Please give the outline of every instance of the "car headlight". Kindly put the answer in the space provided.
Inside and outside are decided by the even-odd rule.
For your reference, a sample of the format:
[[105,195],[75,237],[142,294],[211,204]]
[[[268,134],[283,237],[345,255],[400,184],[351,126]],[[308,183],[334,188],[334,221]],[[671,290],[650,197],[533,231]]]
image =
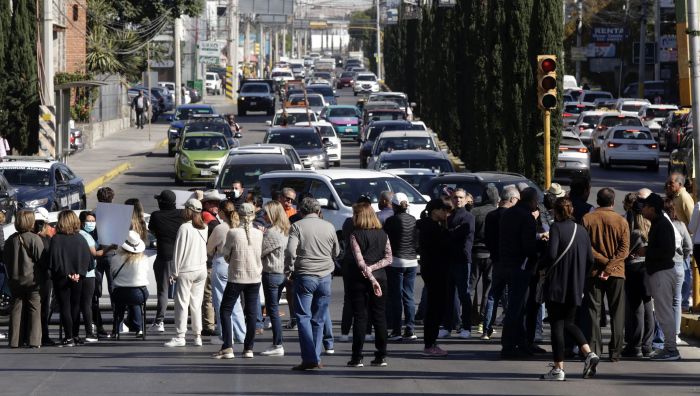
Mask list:
[[192,164],[188,157],[184,155],[181,155],[179,160],[182,166],[191,167],[192,165]]
[[242,96],[238,98],[242,101],[245,101],[246,99],[246,98]]
[[177,134],[178,130],[174,128],[170,128],[168,131],[169,134]]
[[319,155],[311,156],[308,158],[312,161],[322,161],[324,159],[324,155],[322,154]]
[[41,206],[42,206],[48,203],[48,198],[41,198],[43,199],[38,199],[24,202],[24,206],[30,208],[35,208]]

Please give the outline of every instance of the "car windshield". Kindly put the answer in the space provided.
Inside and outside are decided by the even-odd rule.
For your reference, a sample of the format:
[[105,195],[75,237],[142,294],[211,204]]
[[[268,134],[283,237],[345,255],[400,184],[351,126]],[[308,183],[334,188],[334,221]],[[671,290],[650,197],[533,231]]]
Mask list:
[[427,173],[422,174],[413,174],[399,175],[400,179],[401,178],[410,184],[420,192],[425,193],[427,183],[438,174],[434,173]]
[[623,104],[621,107],[621,111],[634,112],[638,112],[640,108],[645,104],[641,103],[633,104],[629,103],[631,104]]
[[332,183],[338,195],[345,206],[351,206],[362,195],[369,197],[373,203],[377,203],[382,191],[402,192],[406,194],[410,204],[426,204],[425,200],[414,188],[401,178],[388,178],[356,179],[341,179],[333,180]]
[[375,140],[378,135],[385,131],[400,130],[407,130],[414,129],[412,124],[408,123],[409,124],[391,124],[375,126],[370,126],[368,129],[366,140]]
[[[302,113],[287,113],[287,121],[286,125],[293,125],[302,122],[307,122],[310,120],[313,122],[317,120],[313,112],[308,113],[304,112]],[[281,114],[276,114],[273,125],[277,126],[282,125],[282,121],[285,117]]]
[[331,117],[359,117],[359,116],[356,109],[350,108],[333,108],[335,109],[330,109],[328,112],[328,116]]
[[330,97],[334,96],[334,94],[332,88],[327,86],[314,86],[312,87],[307,87],[307,93],[316,93],[320,94],[325,97]]
[[175,116],[175,120],[186,120],[194,118],[197,115],[203,115],[214,114],[213,108],[185,108],[183,109],[177,109]]
[[292,76],[291,72],[287,72],[281,71],[279,72],[272,72],[272,76],[273,78],[278,77],[292,77]]
[[434,150],[434,147],[432,139],[428,137],[391,137],[389,138],[381,138],[376,146],[373,154],[377,155],[382,152],[389,152],[403,150],[419,150],[423,149],[428,150]]
[[231,130],[229,126],[223,123],[198,123],[194,124],[190,124],[185,126],[183,130],[183,135],[189,132],[218,132],[230,137],[232,134]]
[[207,74],[206,77],[207,80],[215,80],[215,76],[213,75]]
[[354,73],[350,72],[344,72],[341,74],[341,78],[352,78]]
[[372,75],[358,75],[356,79],[358,81],[376,81],[376,77]]
[[380,165],[380,169],[384,170],[385,169],[414,168],[418,168],[439,170],[441,172],[449,172],[453,171],[453,167],[449,161],[441,159],[404,159],[402,160],[383,160]]
[[266,93],[270,90],[267,84],[245,84],[241,89],[241,93]]
[[182,149],[186,151],[220,151],[228,149],[228,145],[225,138],[221,136],[186,136],[183,144]]
[[318,72],[314,73],[314,78],[319,78],[329,80],[331,79],[331,73],[327,72]]
[[582,120],[582,124],[583,123],[589,124],[591,128],[595,128],[596,126],[596,122],[597,122],[599,117],[597,116],[584,116]]
[[396,103],[400,108],[404,108],[408,107],[408,103],[406,99],[402,97],[398,97],[394,96],[395,97],[389,96],[391,97],[382,97],[381,100],[384,101],[388,101]]
[[395,111],[371,111],[373,112],[368,112],[367,117],[370,121],[381,121],[400,120],[405,118],[405,114],[403,112]]
[[648,132],[644,131],[634,130],[618,130],[614,132],[613,139],[632,140],[650,140],[651,138]]
[[592,102],[596,100],[597,99],[601,99],[612,98],[611,94],[607,93],[601,93],[603,92],[599,93],[586,93],[583,98],[582,101],[588,102]]
[[0,172],[7,180],[10,185],[17,186],[50,186],[50,174],[48,169],[12,168],[2,168]]
[[320,125],[322,126],[317,126],[318,131],[319,130],[322,137],[336,137],[333,127],[329,125]]
[[310,132],[286,132],[282,133],[272,132],[268,137],[267,143],[280,144],[287,144],[292,146],[296,149],[304,149],[321,148],[322,146],[320,138],[316,133]]
[[[324,105],[322,96],[307,95],[308,103],[309,106],[322,106]],[[303,98],[302,96],[301,100],[303,103]]]
[[581,105],[567,105],[566,107],[565,105],[564,113],[575,114],[579,114],[584,111],[591,110],[591,108],[587,106]]
[[605,117],[601,123],[602,126],[609,127],[622,125],[629,126],[642,126],[641,121],[636,117],[624,117],[617,116],[613,117]]
[[225,166],[218,180],[217,189],[228,188],[232,185],[234,181],[241,181],[244,187],[252,187],[258,182],[259,176],[270,171],[281,170],[290,170],[290,165],[283,163],[277,164],[244,164],[228,166]]
[[666,118],[670,112],[675,111],[675,109],[650,108],[649,108],[647,109],[646,110],[646,117],[649,118]]
[[582,144],[579,139],[571,137],[562,137],[560,141],[560,147],[564,146],[565,147],[578,147],[582,145]]

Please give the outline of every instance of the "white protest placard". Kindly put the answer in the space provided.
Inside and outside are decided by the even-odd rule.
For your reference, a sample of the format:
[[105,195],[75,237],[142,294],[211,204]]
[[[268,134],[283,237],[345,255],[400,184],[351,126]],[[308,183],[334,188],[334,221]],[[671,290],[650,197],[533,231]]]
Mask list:
[[175,192],[176,198],[175,205],[177,209],[184,209],[184,206],[187,201],[188,200],[195,197],[195,193],[191,191],[181,190],[171,190],[174,194]]
[[96,219],[96,226],[100,245],[121,245],[127,239],[131,225],[131,221],[133,210],[133,206],[129,205],[106,203],[98,203],[95,213]]

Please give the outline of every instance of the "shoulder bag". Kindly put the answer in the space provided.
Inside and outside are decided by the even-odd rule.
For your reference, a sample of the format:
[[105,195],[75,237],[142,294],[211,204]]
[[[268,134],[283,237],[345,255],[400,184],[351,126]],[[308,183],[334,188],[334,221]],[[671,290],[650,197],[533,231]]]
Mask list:
[[555,261],[540,277],[537,284],[536,289],[536,301],[539,305],[544,302],[544,285],[549,275],[553,269],[557,266],[564,256],[570,249],[574,241],[576,235],[577,229],[577,225],[578,224],[574,223],[574,229],[570,240],[567,246],[563,252],[559,256]]

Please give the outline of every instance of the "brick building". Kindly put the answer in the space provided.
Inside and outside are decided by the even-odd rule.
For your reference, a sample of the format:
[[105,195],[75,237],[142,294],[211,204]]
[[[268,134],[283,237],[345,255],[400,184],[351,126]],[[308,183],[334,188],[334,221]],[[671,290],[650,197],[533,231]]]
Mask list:
[[85,71],[85,65],[87,42],[86,38],[87,26],[87,0],[54,0],[53,14],[54,26],[54,32],[53,36],[54,44],[54,69],[56,73],[63,72],[76,72]]

